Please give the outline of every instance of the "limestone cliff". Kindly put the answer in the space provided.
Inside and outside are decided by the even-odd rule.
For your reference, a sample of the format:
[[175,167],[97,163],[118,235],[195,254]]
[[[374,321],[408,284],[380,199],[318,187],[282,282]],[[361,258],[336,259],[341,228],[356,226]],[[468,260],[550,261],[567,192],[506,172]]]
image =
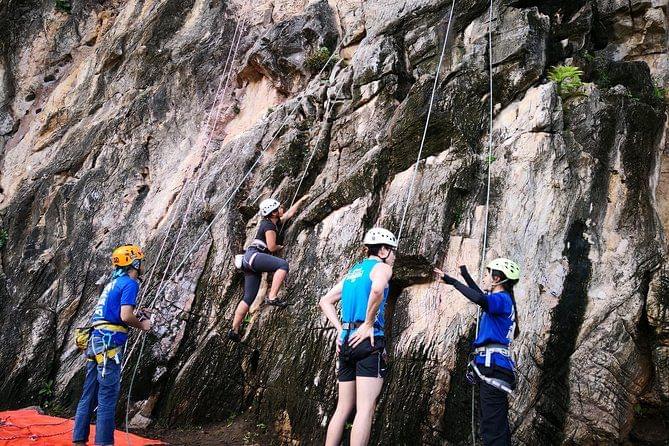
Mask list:
[[[140,356],[134,349],[124,375],[125,395],[133,366],[139,364],[131,398],[133,423],[203,423],[250,410],[284,442],[320,443],[335,402],[334,336],[316,306],[318,299],[359,256],[363,231],[376,223],[397,231],[419,146],[451,4],[444,0],[231,0],[8,0],[0,4],[0,225],[2,232],[0,304],[0,408],[49,403],[67,414],[79,396],[84,369],[71,340],[73,328],[85,324],[98,295],[96,282],[108,271],[108,254],[115,245],[132,240],[144,246],[154,273],[145,279],[143,302],[157,307],[157,325]],[[461,263],[477,271],[483,240],[488,163],[492,178],[487,258],[502,254],[517,260],[524,271],[517,292],[522,334],[515,344],[520,382],[511,412],[517,444],[661,444],[669,439],[669,275],[665,229],[669,223],[669,166],[665,105],[669,74],[666,3],[661,0],[494,1],[491,56],[488,50],[488,1],[457,0],[413,197],[409,207],[388,308],[390,371],[377,412],[372,441],[381,444],[469,444],[470,388],[462,377],[475,325],[475,308],[447,287],[432,283],[429,272],[434,263],[454,272]],[[232,267],[232,257],[253,237],[258,200],[272,195],[286,202],[308,193],[311,198],[285,233],[290,272],[285,296],[294,304],[284,311],[256,306],[241,346],[223,337],[241,294],[242,276]],[[578,95],[561,95],[546,74],[558,63],[581,67],[585,84]],[[489,60],[494,84],[493,158],[487,159]],[[192,246],[195,253],[176,269]]]

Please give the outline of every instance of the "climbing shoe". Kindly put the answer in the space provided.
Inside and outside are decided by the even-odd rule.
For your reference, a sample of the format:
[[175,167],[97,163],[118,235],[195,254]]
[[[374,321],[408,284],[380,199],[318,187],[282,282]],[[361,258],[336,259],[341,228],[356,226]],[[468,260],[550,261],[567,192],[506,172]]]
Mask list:
[[287,304],[289,303],[284,300],[279,300],[278,298],[274,299],[265,298],[264,301],[265,304],[275,306],[280,308],[284,308],[289,305]]
[[227,334],[228,339],[232,340],[234,342],[240,342],[242,338],[242,336],[231,329],[230,329]]

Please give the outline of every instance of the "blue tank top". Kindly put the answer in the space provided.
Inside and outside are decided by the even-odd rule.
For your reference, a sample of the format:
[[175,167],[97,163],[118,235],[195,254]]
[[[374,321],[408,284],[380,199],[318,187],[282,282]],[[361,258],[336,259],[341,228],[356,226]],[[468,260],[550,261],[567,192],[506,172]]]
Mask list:
[[[351,268],[344,279],[341,301],[341,310],[342,322],[364,322],[366,318],[368,303],[372,285],[372,281],[370,275],[373,268],[380,261],[376,259],[370,259],[368,258],[358,263]],[[387,297],[389,289],[386,287],[376,318],[375,323],[374,336],[384,336],[384,314]],[[356,329],[342,330],[342,341],[347,335],[350,337]]]
[[[480,322],[478,335],[474,343],[474,347],[479,347],[491,344],[500,344],[508,347],[512,340],[515,327],[515,313],[512,298],[507,292],[496,292],[486,296],[488,310],[482,313]],[[491,359],[493,364],[511,370],[515,368],[512,360],[499,353],[493,353]],[[475,358],[476,364],[484,364],[485,360],[485,355],[479,353]]]

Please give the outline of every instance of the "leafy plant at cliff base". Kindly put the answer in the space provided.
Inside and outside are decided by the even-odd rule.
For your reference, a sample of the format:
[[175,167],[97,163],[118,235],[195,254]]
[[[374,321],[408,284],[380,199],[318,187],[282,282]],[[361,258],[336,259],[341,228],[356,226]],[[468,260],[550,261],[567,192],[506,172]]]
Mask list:
[[558,92],[563,99],[565,99],[578,94],[580,89],[583,85],[581,78],[583,72],[577,67],[566,65],[559,65],[551,68],[549,72],[548,79],[556,83],[557,84]]
[[326,47],[321,47],[314,51],[307,57],[305,62],[307,67],[312,71],[318,71],[322,69],[329,59],[332,65],[338,60],[338,56],[334,56],[330,59],[332,52]]
[[68,0],[55,0],[55,6],[56,10],[62,12],[67,13],[71,13],[72,5],[71,7],[71,2]]
[[[660,86],[660,81],[657,79],[653,79],[653,93],[656,98],[661,100],[666,101],[667,97],[666,99],[667,89],[665,88]],[[0,243],[0,247],[2,246]]]
[[5,246],[8,239],[8,234],[6,230],[0,228],[0,249],[1,249]]

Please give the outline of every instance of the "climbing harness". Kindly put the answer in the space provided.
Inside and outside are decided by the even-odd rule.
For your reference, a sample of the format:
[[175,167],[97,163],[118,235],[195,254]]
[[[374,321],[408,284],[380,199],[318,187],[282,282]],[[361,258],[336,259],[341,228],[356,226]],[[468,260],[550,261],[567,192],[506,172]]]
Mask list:
[[485,357],[485,367],[491,367],[491,360],[492,354],[497,353],[502,355],[508,358],[511,358],[511,354],[508,346],[501,344],[497,344],[491,343],[481,347],[476,348],[474,351],[475,355],[481,355]]
[[[243,270],[245,269],[253,271],[253,262],[256,257],[258,253],[264,253],[269,252],[269,248],[264,241],[258,239],[254,239],[251,243],[246,249],[244,253],[235,255],[234,264],[237,269]],[[254,251],[251,255],[247,261],[246,256],[247,252],[250,248],[254,248]]]
[[[361,352],[356,350],[360,345],[355,348],[351,347],[348,343],[348,339],[352,330],[356,329],[363,325],[365,321],[352,321],[350,322],[342,322],[342,330],[346,330],[346,333],[341,346],[339,354],[340,359],[347,361],[359,361],[365,359],[373,354],[379,352],[379,357],[385,352],[385,348],[372,347],[370,350]],[[376,320],[373,325],[373,329],[382,329],[382,326]]]
[[466,376],[469,383],[473,385],[477,383],[477,379],[486,383],[499,390],[506,392],[508,395],[513,396],[513,386],[508,382],[502,379],[485,376],[479,369],[477,365],[474,361],[470,361],[468,365],[467,375]]
[[114,332],[118,332],[127,333],[128,331],[127,327],[121,325],[113,324],[103,321],[95,321],[97,322],[89,326],[79,327],[75,328],[74,336],[75,338],[75,344],[78,349],[83,352],[86,350],[89,344],[92,332],[95,329],[102,329]]

